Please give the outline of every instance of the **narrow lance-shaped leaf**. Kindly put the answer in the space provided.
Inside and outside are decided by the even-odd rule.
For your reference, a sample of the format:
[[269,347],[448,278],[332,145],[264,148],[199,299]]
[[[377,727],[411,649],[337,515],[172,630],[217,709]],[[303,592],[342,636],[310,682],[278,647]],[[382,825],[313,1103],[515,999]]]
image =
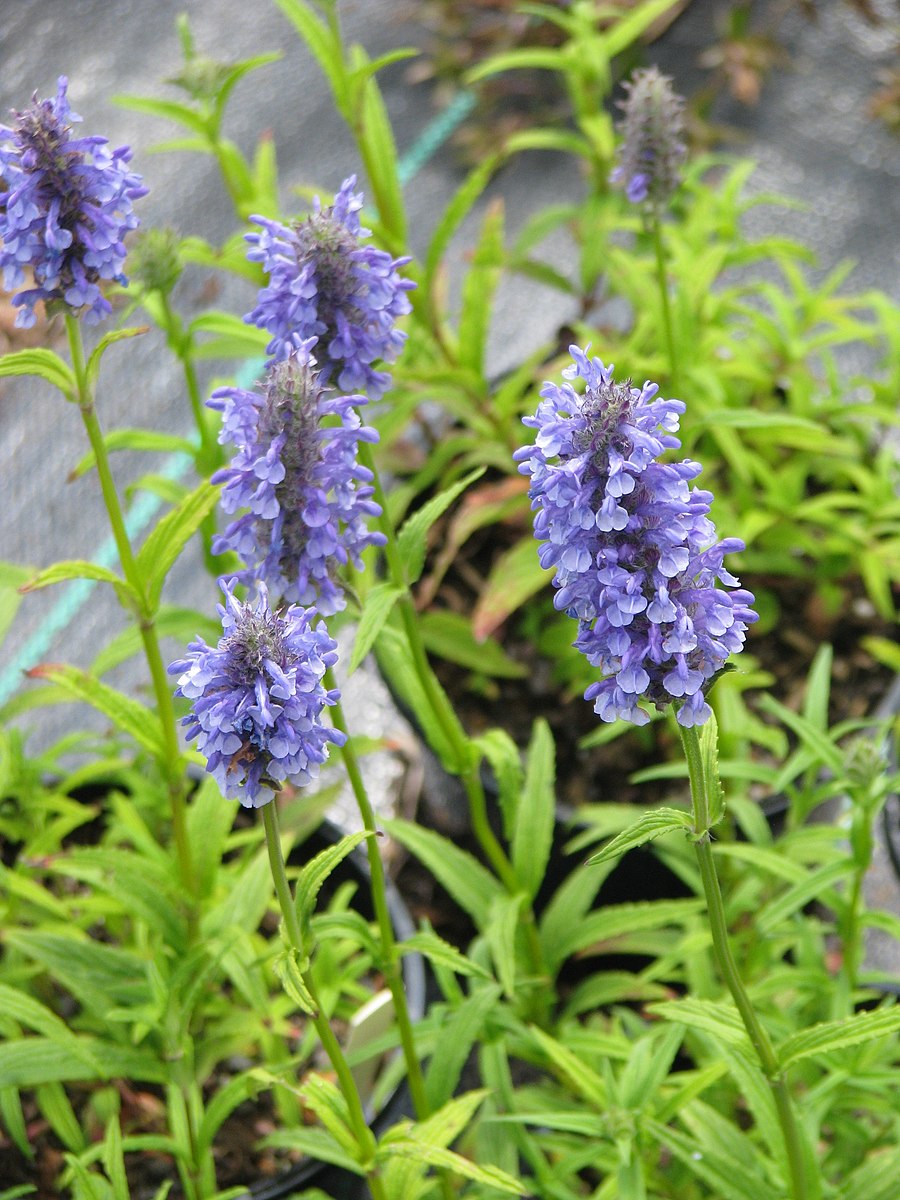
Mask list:
[[412,584],[419,578],[424,565],[428,531],[431,527],[463,491],[484,473],[484,468],[478,468],[430,500],[405,521],[398,535],[398,547],[406,573],[407,581]]
[[[295,907],[304,938],[309,938],[311,920],[318,894],[326,880],[339,864],[346,857],[365,839],[374,835],[366,831],[361,831],[344,837],[318,854],[302,869],[296,885]],[[307,953],[311,952],[311,946],[306,946]]]
[[158,607],[162,588],[167,575],[184,546],[214,507],[219,495],[219,488],[205,481],[158,522],[142,546],[136,560],[137,567],[146,589],[150,613],[154,613]]
[[62,392],[66,400],[73,401],[77,399],[77,384],[73,373],[66,363],[54,352],[44,348],[35,348],[4,355],[0,359],[0,377],[7,377],[23,375],[34,375],[42,378]]
[[588,867],[619,857],[628,851],[644,844],[660,835],[677,829],[686,830],[690,828],[691,817],[684,811],[664,807],[643,814],[635,823],[615,837],[600,851],[589,858],[586,863]]
[[527,756],[525,780],[514,823],[512,842],[512,862],[517,877],[530,899],[535,897],[544,877],[552,846],[556,807],[555,783],[556,779],[555,749],[552,732],[548,723],[542,718],[535,721]]
[[166,756],[161,725],[155,713],[137,701],[96,679],[76,667],[64,664],[42,664],[26,672],[29,677],[43,679],[64,689],[72,698],[86,702],[107,717],[121,730],[130,736],[158,761]]
[[131,586],[111,570],[98,564],[83,560],[71,560],[56,563],[35,575],[20,587],[20,591],[24,594],[63,582],[68,582],[75,579],[87,579],[111,584],[123,606],[133,612],[139,611],[140,598]]

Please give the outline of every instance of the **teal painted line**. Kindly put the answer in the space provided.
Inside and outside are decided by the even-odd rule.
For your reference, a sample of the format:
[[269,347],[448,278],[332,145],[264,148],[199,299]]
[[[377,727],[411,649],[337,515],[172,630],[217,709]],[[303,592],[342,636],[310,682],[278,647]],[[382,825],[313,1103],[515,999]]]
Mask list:
[[[68,627],[89,599],[99,581],[79,579],[65,585],[58,600],[38,630],[24,642],[20,650],[0,673],[0,706],[6,703],[21,685],[23,672],[38,664],[53,644],[55,638]],[[459,92],[442,113],[433,118],[398,161],[398,176],[403,187],[410,183],[472,110],[475,104],[475,96],[469,92]],[[126,517],[126,528],[130,539],[136,539],[148,527],[161,506],[160,498],[150,493],[141,493]],[[188,454],[177,453],[165,462],[158,474],[178,483],[188,472],[193,462]],[[257,378],[265,364],[264,358],[246,362],[234,378],[237,387],[250,387]],[[119,562],[114,539],[110,536],[101,545],[91,561],[112,570]]]
[[429,123],[398,162],[398,176],[402,187],[406,186],[417,175],[475,107],[476,98],[473,92],[464,91],[458,93],[443,112],[439,114]]

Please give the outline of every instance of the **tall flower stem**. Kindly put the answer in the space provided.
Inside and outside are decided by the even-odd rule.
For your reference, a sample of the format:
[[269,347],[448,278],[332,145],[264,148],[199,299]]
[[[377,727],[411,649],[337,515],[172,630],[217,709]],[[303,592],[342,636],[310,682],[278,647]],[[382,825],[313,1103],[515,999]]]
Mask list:
[[[161,289],[156,292],[160,305],[167,339],[181,365],[189,401],[199,441],[199,450],[195,457],[195,464],[199,475],[207,479],[220,464],[222,456],[206,417],[207,411],[201,394],[192,352],[191,337],[185,334],[178,318],[172,310],[167,293]],[[218,574],[219,568],[212,550],[212,541],[216,531],[216,513],[206,515],[201,525],[204,562],[212,574]]]
[[[146,597],[146,590],[134,557],[101,429],[87,372],[80,323],[68,312],[65,317],[73,370],[76,379],[79,410],[94,454],[104,502],[125,579],[139,599],[135,617],[151,676],[164,742],[164,755],[160,763],[167,784],[174,837],[181,878],[187,897],[195,894],[195,880],[186,822],[185,777],[172,696],[154,622],[154,616]],[[191,905],[192,931],[195,919]]]
[[[418,1118],[423,1119],[430,1115],[430,1106],[426,1096],[423,1073],[415,1046],[412,1023],[408,1007],[387,900],[384,867],[375,836],[366,839],[370,870],[372,899],[379,931],[385,976],[392,997],[407,1073],[410,1091]],[[367,792],[341,703],[331,704],[330,711],[333,724],[348,737],[340,752],[365,830],[375,835],[378,831],[375,814]],[[329,667],[324,676],[325,687],[330,690],[335,688],[333,673]]]
[[[479,771],[479,761],[458,722],[447,697],[432,669],[428,660],[392,522],[389,516],[387,501],[370,446],[360,441],[359,459],[373,474],[374,497],[382,511],[380,526],[386,538],[384,552],[391,580],[401,591],[398,605],[407,641],[419,680],[431,709],[451,749],[459,777],[466,791],[473,831],[486,857],[510,895],[517,895],[522,889],[511,862],[491,827],[484,788]],[[531,905],[524,905],[522,912],[533,968],[540,977],[548,975]]]
[[387,501],[370,446],[360,441],[359,456],[361,462],[373,475],[374,498],[381,508],[380,527],[386,538],[384,552],[391,581],[402,591],[398,604],[406,638],[413,660],[417,676],[433,713],[449,745],[469,802],[474,831],[488,859],[502,881],[512,891],[518,890],[513,868],[489,824],[484,790],[474,757],[446,696],[428,661],[408,583],[397,543],[397,535],[388,514]]
[[694,843],[708,911],[715,959],[723,979],[732,997],[771,1089],[785,1145],[793,1200],[808,1200],[809,1194],[801,1136],[787,1082],[771,1041],[755,1010],[732,953],[723,899],[711,846],[711,788],[713,781],[708,779],[696,727],[679,727],[688,767],[694,814]]
[[[363,1162],[372,1160],[376,1147],[375,1138],[366,1120],[363,1104],[347,1060],[326,1016],[322,1013],[310,971],[303,972],[303,982],[316,1009],[311,1019],[337,1078],[339,1088],[346,1104],[351,1125],[360,1150]],[[290,945],[300,961],[305,957],[304,942],[285,868],[280,839],[277,808],[274,800],[263,805],[262,809],[269,861],[276,894]],[[373,1200],[388,1200],[381,1181],[373,1169],[366,1173]]]
[[680,381],[679,363],[670,301],[664,248],[659,214],[655,208],[649,219],[650,232],[653,240],[657,280],[659,291],[663,329],[669,361],[670,377],[673,392],[678,395],[681,386]]

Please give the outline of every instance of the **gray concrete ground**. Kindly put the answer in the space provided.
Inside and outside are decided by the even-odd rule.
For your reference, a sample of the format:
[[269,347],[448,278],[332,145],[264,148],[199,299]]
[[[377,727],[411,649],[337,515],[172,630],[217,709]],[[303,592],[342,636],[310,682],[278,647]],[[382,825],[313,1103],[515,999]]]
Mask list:
[[[142,221],[220,240],[236,227],[212,165],[198,156],[148,153],[150,145],[175,133],[167,123],[111,105],[116,92],[175,95],[160,83],[180,62],[174,18],[187,8],[199,48],[211,57],[232,60],[279,49],[284,57],[238,85],[226,131],[247,151],[263,130],[270,130],[277,146],[284,200],[296,184],[314,185],[326,196],[357,166],[351,140],[332,106],[318,68],[274,3],[244,5],[229,0],[8,0],[4,6],[0,113],[26,104],[33,90],[51,96],[58,74],[69,75],[71,104],[84,118],[83,129],[135,147],[134,164],[151,190],[140,206]],[[805,201],[806,211],[753,210],[755,232],[772,227],[813,244],[825,269],[850,256],[859,262],[851,285],[880,287],[900,299],[900,141],[864,114],[880,68],[895,64],[899,19],[895,0],[876,0],[888,24],[871,28],[844,0],[826,0],[811,23],[794,10],[782,27],[790,59],[767,84],[763,104],[749,110],[722,99],[714,116],[740,130],[740,149],[759,162],[753,189],[789,193]],[[84,435],[76,411],[35,381],[1,381],[0,386],[0,454],[3,494],[0,558],[43,566],[61,558],[94,558],[107,534],[94,478],[67,483],[67,474],[85,451]],[[88,663],[123,619],[112,597],[97,587],[80,603],[56,588],[27,598],[2,651],[0,675],[44,659]],[[178,372],[158,334],[152,333],[110,353],[101,378],[100,411],[105,428],[133,425],[187,433],[191,423]],[[556,156],[532,154],[503,170],[453,247],[460,263],[487,202],[502,195],[511,231],[541,206],[577,195],[582,185],[572,164]],[[535,284],[504,280],[489,348],[492,369],[500,372],[549,338],[569,314],[565,300]],[[348,0],[339,7],[348,38],[363,42],[372,56],[400,45],[420,45],[423,36],[412,0]],[[414,251],[421,251],[442,207],[463,176],[454,152],[445,146],[419,170],[406,189]],[[695,60],[700,37],[724,9],[716,0],[696,0],[651,54],[685,91],[698,76]],[[427,87],[408,85],[402,63],[387,70],[381,80],[400,151],[409,151],[435,114]],[[170,579],[165,598],[211,612],[214,601],[210,580],[188,554]],[[371,732],[403,731],[367,676],[347,704]],[[189,316],[206,304],[201,279],[192,274],[180,287],[178,302]],[[125,453],[116,458],[117,479],[123,488],[149,468],[145,458]],[[61,735],[73,720],[70,710],[56,710],[42,726],[45,737]],[[244,312],[251,299],[229,283],[217,303]],[[122,687],[141,686],[138,667],[115,677]],[[885,875],[895,911],[900,911],[896,879]],[[564,256],[568,249],[561,239],[547,253]]]

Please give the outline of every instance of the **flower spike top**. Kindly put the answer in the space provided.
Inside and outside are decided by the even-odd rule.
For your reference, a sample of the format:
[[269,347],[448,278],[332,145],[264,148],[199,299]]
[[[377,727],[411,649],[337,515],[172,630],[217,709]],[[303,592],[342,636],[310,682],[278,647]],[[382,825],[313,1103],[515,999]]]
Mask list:
[[580,396],[570,384],[545,383],[536,415],[522,420],[537,431],[535,444],[515,452],[520,472],[530,476],[535,537],[543,542],[539,552],[542,566],[555,569],[555,605],[580,621],[575,645],[604,676],[584,693],[604,722],[621,718],[642,726],[650,719],[638,703],[644,697],[660,709],[675,701],[680,725],[687,727],[705,722],[711,714],[704,693],[730,654],[741,650],[747,626],[758,618],[749,606],[754,599],[723,566],[724,555],[744,548],[737,538],[716,541],[715,527],[708,516],[712,494],[688,485],[701,471],[696,462],[661,463],[658,456],[681,445],[675,434],[684,405],[678,400],[657,398],[658,386],[646,382],[642,389],[614,382],[612,368],[572,345],[573,364],[564,371],[566,379],[584,379],[587,388]]
[[628,92],[626,99],[619,103],[624,115],[618,127],[623,139],[619,148],[619,163],[610,176],[611,182],[624,186],[627,198],[631,203],[640,204],[649,201],[658,208],[665,204],[680,182],[680,168],[687,152],[684,141],[683,99],[673,91],[670,78],[661,74],[656,66],[635,71],[630,82],[624,85]]
[[270,801],[285,781],[303,787],[314,781],[328,755],[328,743],[343,744],[345,735],[321,723],[323,708],[339,701],[338,691],[326,691],[322,681],[325,671],[337,661],[337,649],[323,622],[313,626],[314,610],[292,606],[283,612],[271,612],[265,586],[261,583],[256,604],[242,603],[233,595],[234,580],[222,583],[226,603],[218,606],[224,634],[214,649],[199,638],[190,644],[186,658],[170,664],[169,673],[180,675],[176,694],[192,701],[192,711],[184,718],[188,739],[195,739],[225,797],[239,800],[244,807],[260,807]]
[[24,267],[31,267],[35,286],[15,294],[12,302],[20,308],[15,324],[28,327],[35,322],[34,306],[39,300],[61,302],[74,311],[85,310],[85,321],[94,324],[112,311],[98,284],[101,279],[127,283],[121,269],[126,255],[122,237],[138,225],[131,202],[147,193],[139,176],[125,169],[132,151],[126,146],[110,151],[105,138],[94,136],[73,139],[71,124],[82,120],[68,107],[66,77],[59,77],[56,99],[39,100],[35,94],[31,106],[16,114],[13,127],[0,126],[0,134],[12,147],[0,147],[0,174],[8,188],[0,193],[0,259],[7,291],[21,286],[25,281]]
[[317,198],[312,215],[289,226],[258,216],[251,218],[262,230],[247,235],[249,260],[261,262],[270,282],[259,293],[256,307],[244,319],[272,334],[267,352],[282,359],[304,340],[318,336],[320,367],[325,381],[335,380],[344,391],[364,391],[373,399],[379,399],[390,385],[390,375],[373,367],[375,361],[393,362],[400,352],[407,336],[394,327],[398,318],[411,310],[407,294],[416,284],[400,277],[397,269],[410,261],[408,257],[396,259],[372,246],[359,244],[371,232],[361,227],[359,217],[364,197],[353,192],[357,177],[351,176],[343,182],[332,206],[323,208]]
[[344,608],[344,594],[337,577],[338,569],[350,562],[361,568],[360,552],[367,546],[385,544],[383,534],[369,531],[366,521],[382,512],[372,497],[371,472],[357,462],[358,442],[377,442],[377,432],[362,424],[354,405],[365,404],[365,397],[334,395],[324,387],[311,350],[317,339],[311,338],[268,369],[262,394],[235,388],[218,389],[207,404],[224,414],[219,440],[238,446],[232,462],[213,476],[213,482],[224,482],[221,504],[226,513],[250,509],[231,523],[213,545],[216,552],[234,549],[248,566],[236,576],[242,583],[262,579],[281,600],[314,605],[324,617]]

